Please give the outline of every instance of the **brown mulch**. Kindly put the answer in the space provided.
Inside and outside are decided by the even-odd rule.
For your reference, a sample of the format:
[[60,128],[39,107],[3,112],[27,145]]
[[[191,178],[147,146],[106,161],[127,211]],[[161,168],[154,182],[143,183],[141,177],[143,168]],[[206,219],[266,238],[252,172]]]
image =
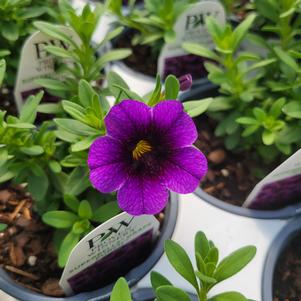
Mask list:
[[297,235],[282,253],[279,259],[274,273],[273,286],[273,301],[301,301],[301,233]]
[[9,225],[5,231],[0,232],[0,266],[5,269],[18,284],[37,292],[52,296],[63,296],[64,294],[58,283],[62,271],[57,265],[57,256],[53,248],[51,241],[52,239],[53,229],[44,224],[33,210],[33,202],[29,195],[27,195],[21,187],[0,190],[0,222]]

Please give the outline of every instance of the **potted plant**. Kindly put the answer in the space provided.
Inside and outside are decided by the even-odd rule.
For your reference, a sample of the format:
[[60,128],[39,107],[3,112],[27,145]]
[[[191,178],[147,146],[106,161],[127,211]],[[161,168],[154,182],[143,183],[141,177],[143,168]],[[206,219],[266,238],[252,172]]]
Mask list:
[[[235,300],[242,301],[249,300],[239,292],[233,291],[224,292],[210,297],[210,290],[216,285],[226,279],[236,274],[246,266],[254,257],[257,249],[253,246],[246,246],[235,251],[223,259],[219,263],[219,251],[212,241],[209,241],[204,233],[200,231],[196,233],[195,240],[195,251],[196,271],[185,250],[177,243],[171,240],[165,241],[165,253],[170,263],[176,271],[187,281],[191,284],[195,291],[195,295],[189,295],[181,289],[174,286],[166,277],[155,271],[151,272],[151,281],[154,293],[151,297],[147,292],[136,292],[134,296],[135,300],[146,301],[156,300],[165,301],[190,300],[209,301],[220,300],[231,301]],[[124,278],[120,278],[115,285],[111,296],[110,301],[131,301],[131,293]]]
[[0,92],[1,96],[1,109],[7,110],[11,113],[16,113],[16,108],[13,97],[13,92],[21,48],[25,40],[34,30],[33,21],[38,20],[59,21],[59,15],[57,10],[56,1],[51,0],[47,1],[33,0],[25,1],[19,0],[21,1],[1,1],[0,6],[0,28],[1,26],[0,41],[1,48],[0,51],[0,58],[6,58],[7,70],[3,85]]
[[255,15],[251,14],[237,27],[233,30],[230,24],[224,25],[219,24],[212,18],[207,18],[207,27],[216,46],[214,51],[207,49],[205,45],[186,43],[182,46],[192,53],[210,58],[212,62],[205,63],[209,73],[208,77],[217,87],[210,90],[201,87],[184,96],[183,100],[197,99],[212,96],[212,101],[189,102],[185,105],[187,110],[194,111],[194,117],[206,111],[205,116],[195,122],[202,124],[199,134],[199,144],[202,148],[205,144],[210,147],[205,152],[209,160],[209,171],[203,185],[203,189],[198,192],[200,197],[221,208],[243,215],[267,218],[286,217],[298,214],[299,210],[300,195],[296,192],[294,200],[296,204],[280,209],[286,205],[280,202],[277,207],[271,208],[257,207],[257,209],[279,209],[272,211],[259,211],[236,207],[242,205],[246,197],[263,176],[267,174],[288,157],[299,149],[301,145],[300,134],[300,101],[299,74],[300,66],[298,54],[300,50],[297,41],[298,23],[294,22],[295,18],[299,16],[299,9],[296,2],[292,2],[282,7],[277,1],[266,17],[266,25],[263,30],[273,32],[274,40],[265,41],[260,34],[252,34],[252,40],[256,41],[266,48],[264,58],[257,53],[240,51],[239,47],[250,30],[255,19]]
[[[133,6],[129,11],[123,11],[121,1],[109,1],[109,10],[117,19],[117,23],[123,25],[126,29],[122,35],[113,42],[113,48],[127,47],[132,49],[133,54],[121,62],[112,65],[112,70],[123,76],[129,85],[133,84],[133,88],[140,89],[136,92],[144,93],[148,92],[155,81],[155,77],[159,69],[163,68],[160,75],[164,78],[170,73],[178,77],[184,74],[190,73],[194,80],[198,80],[202,83],[207,84],[206,75],[207,73],[203,66],[203,59],[187,53],[180,47],[180,50],[185,53],[169,59],[173,61],[166,63],[162,62],[162,52],[166,45],[173,45],[177,40],[179,33],[175,31],[175,27],[183,13],[188,10],[198,3],[198,1],[184,1],[180,0],[174,1],[163,1],[163,4],[155,0],[145,2],[143,7],[137,7]],[[224,13],[222,5],[217,2],[213,1],[214,9],[218,6],[219,10]],[[202,26],[202,21],[198,20],[197,26]],[[206,5],[213,5],[209,1]],[[161,63],[166,66],[160,67]]]
[[[64,40],[75,47],[68,52],[54,46],[48,46],[46,50],[60,57],[69,59],[62,81],[51,79],[40,80],[40,84],[53,91],[57,96],[66,98],[56,104],[41,104],[43,92],[29,97],[18,117],[1,115],[1,152],[3,160],[1,166],[1,182],[4,186],[1,198],[3,205],[1,219],[3,246],[2,253],[6,254],[1,272],[1,289],[22,300],[58,300],[45,295],[52,294],[64,300],[78,300],[99,296],[99,290],[75,295],[71,297],[63,297],[58,284],[58,278],[73,248],[80,239],[100,224],[121,212],[121,208],[132,215],[157,214],[162,225],[160,238],[148,252],[138,255],[122,274],[134,283],[147,272],[162,254],[164,240],[171,235],[176,219],[176,197],[167,193],[169,189],[182,193],[192,192],[206,171],[206,160],[200,151],[191,146],[196,137],[196,130],[191,118],[184,112],[182,104],[176,100],[180,89],[180,84],[174,76],[167,77],[163,90],[159,76],[154,91],[150,94],[142,97],[132,92],[123,80],[116,74],[110,73],[107,79],[108,87],[102,90],[96,81],[102,76],[99,71],[106,61],[114,57],[114,51],[96,59],[89,43],[97,18],[97,12],[86,6],[79,17],[72,9],[68,9],[69,22],[80,37],[83,45],[77,46],[56,25],[40,22],[35,25],[49,35]],[[36,127],[35,119],[38,112],[55,114],[56,118],[44,121]],[[108,275],[101,294],[104,299],[112,289],[111,279]],[[177,166],[186,165],[191,158],[194,162],[185,173]],[[111,94],[115,100],[115,104],[111,110],[107,98]],[[1,70],[3,76],[5,65],[2,61]],[[12,278],[16,279],[24,285],[14,283]],[[110,160],[121,160],[112,165]],[[117,34],[117,30],[107,38]],[[113,277],[119,276],[118,270]],[[119,206],[116,201],[116,189]],[[160,214],[167,204],[167,209]],[[87,27],[87,19],[91,25]],[[94,289],[101,285],[95,284]],[[123,100],[131,98],[136,100]]]
[[298,300],[300,293],[300,281],[301,277],[300,266],[300,243],[300,216],[289,223],[276,237],[271,245],[266,261],[263,278],[263,288],[262,292],[264,300],[285,299]]

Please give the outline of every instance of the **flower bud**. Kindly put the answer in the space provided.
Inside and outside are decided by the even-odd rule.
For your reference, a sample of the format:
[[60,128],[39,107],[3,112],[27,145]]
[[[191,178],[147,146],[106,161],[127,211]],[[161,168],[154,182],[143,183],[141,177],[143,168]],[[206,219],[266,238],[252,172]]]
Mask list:
[[192,85],[192,78],[191,74],[188,74],[184,75],[179,78],[180,88],[181,91],[185,91],[190,89]]

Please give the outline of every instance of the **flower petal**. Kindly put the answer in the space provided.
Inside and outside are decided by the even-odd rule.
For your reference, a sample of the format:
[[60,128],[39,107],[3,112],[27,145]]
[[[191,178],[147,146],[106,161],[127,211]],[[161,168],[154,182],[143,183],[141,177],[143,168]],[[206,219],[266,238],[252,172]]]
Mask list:
[[168,198],[168,192],[165,186],[157,179],[142,177],[136,177],[131,177],[127,180],[119,191],[117,197],[120,208],[128,213],[132,215],[153,214],[159,213],[166,205]]
[[88,165],[90,169],[90,180],[93,186],[98,190],[102,192],[111,192],[119,189],[126,180],[128,176],[126,166],[122,159],[122,146],[119,141],[107,136],[105,136],[96,139],[91,146],[89,151],[88,158]]
[[88,165],[90,169],[94,169],[108,164],[120,162],[122,161],[123,154],[122,149],[122,145],[119,141],[107,136],[103,136],[105,137],[100,137],[95,140],[90,147],[88,157]]
[[181,148],[173,151],[168,160],[166,164],[163,179],[168,189],[178,193],[190,193],[194,191],[198,186],[200,181],[207,171],[207,162],[206,158],[203,153],[194,147],[187,147],[185,148]]
[[166,142],[169,148],[174,149],[189,146],[194,143],[198,136],[196,127],[192,119],[188,114],[184,112],[182,103],[178,101],[172,100],[163,101],[154,107],[153,112],[153,122],[157,129],[159,129],[164,137],[165,135]]
[[114,163],[106,165],[97,168],[90,171],[90,180],[93,186],[94,187],[98,190],[104,193],[106,193],[118,190],[124,183],[126,180],[128,176],[125,166],[123,163]]
[[121,103],[112,107],[105,119],[106,128],[109,135],[119,140],[124,141],[138,134],[145,134],[151,122],[151,109],[145,104],[139,101],[133,100],[123,100]]

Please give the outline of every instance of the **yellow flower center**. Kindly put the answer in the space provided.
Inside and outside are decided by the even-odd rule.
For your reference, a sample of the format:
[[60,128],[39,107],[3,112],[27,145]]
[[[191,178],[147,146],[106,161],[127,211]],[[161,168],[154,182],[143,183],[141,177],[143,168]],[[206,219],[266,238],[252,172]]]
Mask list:
[[135,148],[132,152],[132,155],[135,160],[137,160],[142,157],[145,153],[149,152],[153,149],[152,148],[148,141],[142,140],[140,140],[137,144]]

